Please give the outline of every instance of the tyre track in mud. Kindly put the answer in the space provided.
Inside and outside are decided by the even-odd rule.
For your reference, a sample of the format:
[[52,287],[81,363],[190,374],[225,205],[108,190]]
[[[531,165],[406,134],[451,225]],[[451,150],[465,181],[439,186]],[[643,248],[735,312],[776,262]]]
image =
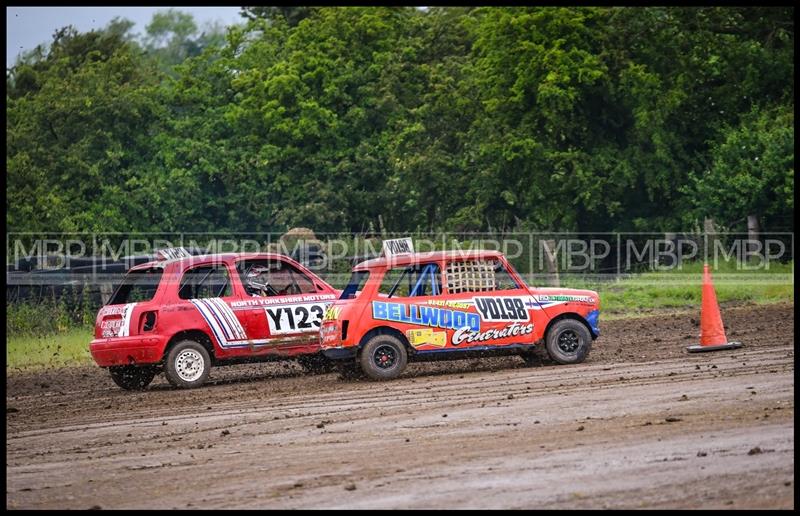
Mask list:
[[[706,379],[691,363],[686,366],[689,371],[677,372],[669,361],[640,364],[636,367],[628,366],[612,373],[597,373],[587,384],[571,383],[554,383],[563,379],[541,376],[519,378],[520,371],[513,376],[494,379],[490,382],[476,382],[466,388],[482,388],[477,395],[455,395],[452,391],[461,391],[463,386],[449,382],[439,385],[437,395],[407,391],[392,391],[396,398],[389,400],[383,399],[380,404],[381,410],[399,416],[412,416],[421,412],[440,411],[466,405],[483,408],[489,403],[499,404],[508,403],[509,395],[512,399],[550,395],[577,395],[605,388],[620,382],[616,374],[622,372],[628,374],[624,382],[627,387],[642,386],[678,385],[673,391],[676,397],[691,389],[692,380],[702,381]],[[306,421],[340,417],[345,414],[351,420],[370,419],[378,397],[368,392],[359,396],[324,395],[306,398],[291,404],[280,403],[269,409],[271,413],[263,417],[266,407],[246,408],[227,408],[223,410],[209,411],[202,415],[203,421],[220,420],[219,426],[207,426],[204,432],[265,424],[275,420],[305,424]],[[8,437],[7,443],[12,451],[17,441],[40,437],[48,438],[55,433],[111,431],[118,427],[128,428],[164,426],[196,419],[195,414],[165,416],[161,414],[150,414],[144,422],[140,420],[125,420],[116,422],[66,426],[61,428],[21,432]],[[775,372],[791,372],[793,364],[782,357],[776,357],[762,351],[728,357],[720,365],[717,372],[709,371],[706,377],[715,378],[720,376],[733,377],[751,374],[753,370],[739,364],[738,360],[745,358],[755,367],[766,367]],[[182,432],[173,432],[163,435],[165,439],[196,433],[192,428]],[[109,442],[96,447],[115,446],[119,442]],[[649,373],[654,369],[663,369],[667,371]],[[639,376],[634,375],[636,371],[643,373]],[[609,403],[613,401],[613,396],[609,396]],[[335,404],[336,410],[328,409]],[[138,442],[134,439],[127,442]]]
[[[105,372],[97,368],[64,369],[34,374],[12,375],[7,377],[7,405],[21,411],[14,417],[6,417],[11,430],[19,427],[52,426],[54,422],[76,418],[88,422],[114,419],[125,412],[168,413],[197,410],[204,402],[212,406],[223,401],[228,407],[237,396],[244,397],[243,407],[254,398],[266,398],[269,393],[290,395],[298,400],[307,393],[331,391],[342,392],[352,400],[356,400],[363,382],[339,382],[334,375],[305,376],[292,363],[237,366],[215,370],[212,375],[220,378],[205,388],[194,391],[176,391],[168,388],[163,379],[146,393],[122,392],[111,383]],[[605,323],[602,339],[596,342],[586,364],[606,363],[610,366],[662,358],[693,357],[685,352],[685,346],[695,341],[697,326],[694,315],[672,315]],[[728,334],[737,338],[749,335],[746,350],[792,344],[793,316],[791,305],[776,305],[769,307],[745,307],[729,309]],[[427,364],[412,364],[401,380],[422,381],[438,376],[453,378],[463,386],[489,381],[492,375],[483,374],[523,367],[519,358],[509,357]],[[550,376],[570,381],[562,366],[547,366]],[[650,336],[654,324],[665,327],[655,341],[642,341],[640,336]],[[367,384],[364,396],[371,397],[379,384]],[[780,328],[786,328],[789,333],[781,333]],[[735,319],[736,326],[729,328]]]
[[[685,370],[658,371],[659,364],[672,365],[669,361],[644,362],[637,365],[615,364],[602,368],[602,372],[593,372],[589,383],[571,381],[565,374],[580,376],[593,369],[574,365],[568,369],[557,366],[543,370],[531,370],[537,373],[534,380],[525,375],[499,375],[495,372],[490,376],[465,381],[445,380],[436,385],[436,393],[418,392],[408,389],[408,382],[401,380],[393,384],[346,385],[331,379],[338,388],[337,392],[295,396],[292,404],[278,402],[270,409],[288,412],[283,418],[292,417],[292,411],[304,410],[304,417],[319,417],[366,408],[372,408],[376,399],[391,394],[398,397],[383,400],[382,406],[390,409],[415,408],[443,400],[442,407],[455,406],[465,403],[480,403],[505,398],[510,394],[514,396],[539,395],[557,392],[574,394],[609,386],[622,382],[629,386],[642,385],[671,384],[711,376],[734,376],[750,374],[753,368],[761,368],[776,373],[793,371],[793,361],[775,357],[773,350],[742,351],[726,357],[722,368],[711,369],[703,357],[695,355],[694,359],[687,360]],[[263,412],[263,407],[247,408],[252,402],[230,402],[225,409],[211,412],[216,416],[237,416]],[[136,424],[135,418],[115,422],[63,427],[56,431],[71,431],[77,428],[106,428]],[[169,422],[193,416],[172,415],[175,411],[151,412],[147,415]],[[38,431],[22,432],[20,438],[53,433],[52,428]],[[326,407],[335,402],[340,407],[337,412],[326,411]],[[471,389],[480,389],[478,394],[464,393]],[[647,368],[647,374],[642,374],[643,366]],[[785,358],[791,358],[792,353],[786,353]],[[739,365],[738,360],[744,360],[743,365]]]
[[[586,364],[523,368],[517,358],[420,365],[397,381],[388,383],[341,382],[334,375],[302,376],[284,368],[260,380],[230,381],[188,393],[158,388],[131,395],[106,388],[61,390],[46,398],[9,389],[6,404],[20,407],[20,412],[7,414],[7,503],[9,507],[277,507],[504,507],[641,506],[631,502],[633,493],[646,506],[792,507],[793,450],[793,350],[785,338],[794,339],[791,306],[743,307],[724,313],[733,332],[749,332],[748,324],[778,318],[773,333],[750,334],[744,348],[727,353],[687,355],[685,335],[664,335],[659,346],[638,346],[636,358],[626,357],[632,334],[657,324],[682,326],[677,333],[692,331],[693,322],[671,317],[664,321],[614,322],[596,346]],[[591,488],[541,490],[539,479],[563,484],[570,475],[584,478]],[[162,477],[203,487],[202,496],[191,498]],[[608,482],[585,478],[584,467],[607,473]],[[730,471],[740,471],[751,489],[729,489],[743,481],[730,478]],[[699,489],[681,479],[687,475],[719,489]],[[757,445],[768,451],[747,455]]]

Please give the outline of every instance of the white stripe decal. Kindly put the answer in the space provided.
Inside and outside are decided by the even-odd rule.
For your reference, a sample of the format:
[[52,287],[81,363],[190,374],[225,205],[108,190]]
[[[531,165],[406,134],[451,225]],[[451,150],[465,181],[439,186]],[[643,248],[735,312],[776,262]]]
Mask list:
[[217,324],[216,320],[202,301],[203,300],[191,300],[206,321],[221,347],[225,347],[228,342],[224,334]]
[[244,331],[236,316],[225,302],[220,299],[211,299],[212,304],[217,305],[219,312],[226,321],[230,330],[231,330],[232,340],[241,340],[246,338]]
[[214,306],[215,305],[206,299],[203,302],[206,309],[212,318],[221,330],[223,334],[226,341],[234,340],[233,333],[230,328],[228,323],[225,319],[219,312],[218,308]]
[[261,341],[250,341],[243,344],[239,342],[248,339],[245,331],[235,314],[227,304],[222,299],[216,298],[208,298],[206,299],[194,299],[190,300],[198,309],[214,334],[221,347],[226,347],[239,345],[257,344]]
[[230,328],[230,324],[220,312],[219,308],[212,303],[209,299],[203,299],[201,301],[212,317],[224,333],[226,340],[234,340],[233,332]]
[[235,340],[239,340],[246,339],[246,335],[244,329],[235,314],[224,300],[217,298],[213,298],[208,300],[210,301],[218,306],[221,313],[227,321]]
[[130,336],[130,324],[134,306],[137,304],[135,303],[129,303],[124,306],[123,313],[123,320],[122,325],[120,328],[118,336],[121,337]]

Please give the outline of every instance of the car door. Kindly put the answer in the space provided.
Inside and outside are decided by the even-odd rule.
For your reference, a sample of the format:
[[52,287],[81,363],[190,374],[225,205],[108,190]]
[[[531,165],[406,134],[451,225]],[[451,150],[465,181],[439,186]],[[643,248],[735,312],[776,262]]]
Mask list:
[[335,300],[336,295],[327,289],[320,290],[314,278],[288,260],[277,257],[267,258],[244,259],[237,261],[236,269],[245,291],[245,296],[239,304],[248,312],[248,333],[257,345],[292,346],[318,340],[322,318],[328,305]]
[[396,266],[385,271],[378,287],[377,295],[371,303],[372,319],[392,322],[392,326],[403,333],[411,346],[419,352],[430,352],[448,348],[449,338],[448,327],[467,323],[467,315],[464,311],[454,310],[444,304],[441,298],[442,286],[441,265],[436,262]]
[[455,330],[450,340],[454,347],[491,347],[522,343],[532,343],[536,325],[536,304],[524,284],[509,273],[504,263],[497,259],[470,259],[468,260],[454,260],[447,263],[445,271],[445,290],[443,298],[450,305],[468,307],[479,315],[479,329],[472,328]]
[[226,350],[247,345],[248,336],[246,329],[248,322],[246,313],[232,309],[240,297],[236,294],[232,281],[232,272],[226,263],[217,262],[194,265],[183,272],[178,289],[178,298],[193,305],[202,317],[221,350],[221,355],[225,354]]

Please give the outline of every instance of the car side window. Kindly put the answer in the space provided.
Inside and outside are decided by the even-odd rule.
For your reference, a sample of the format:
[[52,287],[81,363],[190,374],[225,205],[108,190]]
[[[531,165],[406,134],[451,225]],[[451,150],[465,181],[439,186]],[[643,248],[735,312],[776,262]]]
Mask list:
[[520,288],[520,286],[514,279],[500,260],[495,260],[494,265],[495,283],[497,290],[508,290]]
[[439,265],[435,263],[429,263],[396,268],[386,271],[378,291],[390,297],[407,297],[428,296],[441,294],[441,277]]
[[447,293],[452,294],[467,292],[481,292],[513,289],[520,288],[517,283],[499,260],[466,260],[449,262],[446,269],[447,279]]
[[223,263],[216,265],[206,265],[195,267],[184,272],[179,289],[179,297],[182,299],[196,299],[222,297],[226,297],[232,295],[232,291],[230,279],[227,268]]
[[313,282],[305,273],[289,263],[281,260],[263,260],[244,260],[237,262],[237,268],[243,285],[248,295],[253,296],[273,296],[312,293],[317,292]]

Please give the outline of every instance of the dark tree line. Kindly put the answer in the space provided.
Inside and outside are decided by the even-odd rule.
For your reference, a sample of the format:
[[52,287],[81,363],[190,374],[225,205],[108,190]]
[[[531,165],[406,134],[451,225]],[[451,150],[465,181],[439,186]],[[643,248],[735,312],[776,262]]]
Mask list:
[[189,16],[175,11],[155,16],[144,37],[132,37],[130,21],[115,20],[105,30],[80,33],[68,27],[57,32],[49,45],[28,53],[7,71],[7,215],[9,231],[282,231],[291,226],[308,226],[318,231],[409,230],[496,230],[655,231],[693,228],[709,216],[728,229],[743,229],[747,214],[758,214],[765,230],[793,230],[794,162],[794,12],[792,8],[694,7],[612,8],[274,8],[244,7],[242,25],[201,30]]

